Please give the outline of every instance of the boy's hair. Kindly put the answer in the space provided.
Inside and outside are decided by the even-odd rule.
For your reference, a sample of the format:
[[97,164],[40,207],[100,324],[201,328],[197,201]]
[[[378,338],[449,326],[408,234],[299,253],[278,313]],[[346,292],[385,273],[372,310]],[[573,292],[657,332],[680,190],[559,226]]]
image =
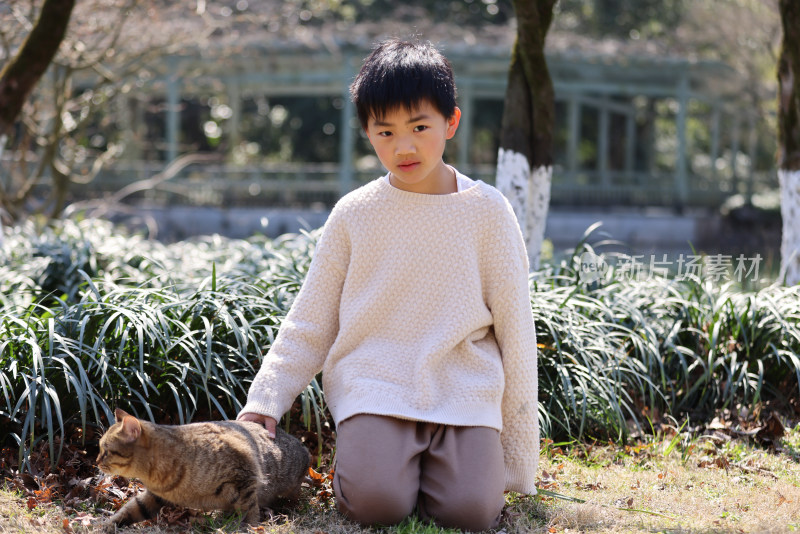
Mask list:
[[449,62],[430,42],[406,41],[395,39],[390,39],[380,43],[365,60],[363,66],[350,87],[350,91],[362,127],[366,129],[370,118],[381,119],[386,112],[400,106],[411,112],[422,101],[428,101],[446,118],[450,118],[454,113],[456,105],[456,90],[452,68]]

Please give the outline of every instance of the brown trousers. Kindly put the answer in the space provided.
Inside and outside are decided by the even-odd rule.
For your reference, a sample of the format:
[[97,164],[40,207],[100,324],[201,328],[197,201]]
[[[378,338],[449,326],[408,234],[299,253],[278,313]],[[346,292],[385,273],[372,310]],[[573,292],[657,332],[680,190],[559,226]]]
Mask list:
[[443,527],[474,531],[497,527],[504,502],[504,459],[498,431],[487,427],[463,427],[411,421],[377,415],[356,415],[340,423],[337,429],[336,465],[333,485],[339,510],[350,519],[366,525],[390,525],[398,523],[411,514],[416,506],[419,516],[425,520],[431,520]]

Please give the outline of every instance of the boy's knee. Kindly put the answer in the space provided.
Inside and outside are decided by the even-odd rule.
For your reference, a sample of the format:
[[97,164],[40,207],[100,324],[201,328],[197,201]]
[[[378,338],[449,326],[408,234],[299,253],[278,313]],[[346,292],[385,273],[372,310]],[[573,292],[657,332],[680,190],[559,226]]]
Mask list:
[[502,495],[499,500],[487,498],[485,494],[469,496],[464,496],[460,499],[454,499],[444,502],[434,503],[426,500],[421,507],[421,515],[427,519],[431,519],[440,526],[446,528],[453,528],[468,531],[476,532],[494,528],[499,524],[500,518],[504,503]]
[[333,483],[333,487],[340,512],[348,518],[365,525],[391,525],[399,522],[412,513],[418,497],[420,485],[420,474],[415,439],[416,423],[381,416],[367,415],[357,415],[342,422],[338,429],[337,445],[338,449],[337,462]]
[[411,514],[416,503],[414,496],[406,495],[387,484],[379,488],[375,487],[371,488],[365,487],[343,489],[336,496],[337,506],[340,512],[350,520],[366,525],[395,525]]

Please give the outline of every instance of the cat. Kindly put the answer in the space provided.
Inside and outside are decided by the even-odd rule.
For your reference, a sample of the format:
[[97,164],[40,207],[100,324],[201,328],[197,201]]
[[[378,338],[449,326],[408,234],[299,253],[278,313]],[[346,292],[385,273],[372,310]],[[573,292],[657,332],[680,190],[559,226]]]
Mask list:
[[116,421],[101,438],[97,464],[104,473],[139,479],[147,489],[128,502],[112,516],[106,526],[106,531],[154,517],[166,503],[209,511],[213,510],[236,511],[244,514],[243,522],[253,526],[260,521],[260,507],[268,507],[276,497],[298,498],[301,484],[308,472],[311,457],[304,445],[296,438],[278,428],[274,439],[270,438],[266,429],[261,424],[239,421],[205,422],[174,426],[159,425],[137,419],[118,408],[115,412]]

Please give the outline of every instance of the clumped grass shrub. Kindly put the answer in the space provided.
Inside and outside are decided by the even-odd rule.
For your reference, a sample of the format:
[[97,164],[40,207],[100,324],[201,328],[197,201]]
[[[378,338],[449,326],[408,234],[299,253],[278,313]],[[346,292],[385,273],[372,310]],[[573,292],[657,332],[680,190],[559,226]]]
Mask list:
[[718,411],[740,405],[751,406],[767,400],[786,405],[790,399],[800,400],[800,286],[771,285],[754,292],[740,290],[733,283],[716,284],[693,276],[679,279],[646,275],[632,278],[617,272],[613,266],[601,280],[582,284],[579,274],[581,252],[593,250],[582,240],[571,257],[532,274],[532,303],[540,346],[539,374],[543,421],[555,437],[625,437],[631,427],[649,427],[648,417],[666,414],[699,422],[709,421]]
[[531,298],[539,348],[539,385],[540,417],[543,433],[555,437],[611,436],[625,439],[630,422],[639,425],[641,412],[639,402],[653,403],[662,397],[652,378],[658,366],[653,333],[638,311],[623,299],[610,298],[601,292],[582,290],[578,283],[577,272],[572,264],[565,263],[555,267],[547,267],[531,277]]
[[[89,220],[79,224],[68,222],[39,234],[30,227],[14,230],[7,236],[2,253],[5,260],[0,276],[3,298],[0,313],[0,422],[24,452],[42,438],[50,443],[52,458],[56,458],[55,443],[63,441],[67,423],[78,423],[84,428],[112,418],[113,407],[124,406],[147,419],[189,422],[196,414],[232,417],[241,408],[247,389],[296,293],[308,268],[315,235],[288,236],[274,241],[261,238],[244,241],[213,237],[169,246],[115,233],[109,224]],[[325,410],[316,381],[303,396],[303,407]]]
[[[98,426],[119,405],[152,420],[188,421],[198,416],[232,417],[240,409],[250,383],[305,277],[318,232],[268,239],[231,240],[215,236],[168,245],[121,233],[104,221],[64,222],[50,229],[35,229],[31,224],[7,230],[0,256],[0,423],[20,448],[21,456],[41,439],[48,441],[53,459],[69,425]],[[714,285],[698,279],[624,278],[611,270],[605,278],[586,285],[579,277],[579,253],[592,248],[582,241],[572,256],[531,274],[531,305],[539,342],[540,421],[545,435],[555,438],[626,438],[632,427],[648,428],[647,418],[659,413],[701,421],[712,417],[716,409],[797,395],[800,372],[800,287],[769,286],[756,292],[743,292],[730,285]],[[324,397],[316,378],[300,397],[303,421],[320,429],[325,417]]]
[[700,419],[717,410],[732,407],[738,403],[753,404],[762,401],[797,396],[800,371],[800,286],[788,287],[773,285],[754,293],[737,291],[731,283],[718,286],[694,278],[684,283],[672,297],[654,302],[652,311],[670,328],[661,343],[663,359],[667,374],[672,380],[665,389],[671,400],[670,407],[674,412],[691,414]]

